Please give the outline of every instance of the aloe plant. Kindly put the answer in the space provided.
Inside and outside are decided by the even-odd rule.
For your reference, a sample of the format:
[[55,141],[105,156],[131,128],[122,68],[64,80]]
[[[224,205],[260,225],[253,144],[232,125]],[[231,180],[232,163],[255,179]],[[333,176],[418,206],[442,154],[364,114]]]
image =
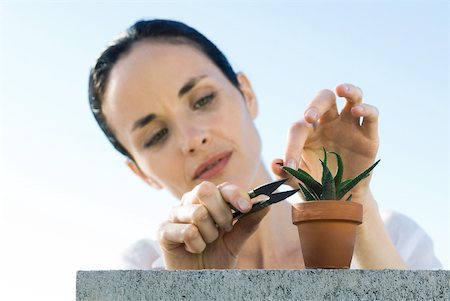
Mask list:
[[[354,178],[352,178],[342,181],[343,171],[344,169],[342,160],[339,154],[335,152],[328,152],[335,155],[337,160],[337,171],[335,176],[332,175],[327,165],[327,152],[325,148],[323,148],[324,152],[324,159],[323,161],[319,159],[322,165],[323,172],[322,173],[322,179],[321,183],[317,182],[313,177],[303,170],[301,169],[296,170],[289,167],[284,166],[283,169],[302,182],[298,184],[306,201],[321,200],[339,200],[362,180],[370,175],[370,173],[381,160],[377,161],[371,166]],[[345,200],[350,201],[352,197],[351,193],[350,196]]]

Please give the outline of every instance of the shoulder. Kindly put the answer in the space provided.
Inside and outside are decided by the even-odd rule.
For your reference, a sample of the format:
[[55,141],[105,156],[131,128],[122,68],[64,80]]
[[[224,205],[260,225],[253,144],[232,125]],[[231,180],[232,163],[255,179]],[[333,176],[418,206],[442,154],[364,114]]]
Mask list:
[[443,267],[440,262],[434,254],[433,246],[433,242],[431,238],[424,229],[420,227],[418,223],[408,216],[395,211],[382,211],[381,216],[384,222],[385,227],[393,243],[396,247],[402,257],[406,262],[410,269],[439,269]]
[[122,254],[122,267],[126,269],[140,269],[144,270],[149,269],[164,269],[164,265],[162,257],[160,248],[157,242],[153,240],[149,239],[143,239],[134,243],[125,250]]

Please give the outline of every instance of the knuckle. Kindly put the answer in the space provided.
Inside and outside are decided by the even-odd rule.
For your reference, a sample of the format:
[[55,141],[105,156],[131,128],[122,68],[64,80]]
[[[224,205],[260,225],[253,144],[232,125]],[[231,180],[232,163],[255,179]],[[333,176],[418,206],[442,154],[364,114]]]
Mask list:
[[216,189],[217,189],[215,185],[214,184],[210,182],[205,181],[201,183],[196,187],[196,195],[201,199],[213,195]]
[[196,226],[189,224],[181,231],[181,236],[182,236],[184,241],[190,241],[195,239],[199,236],[199,232]]
[[161,223],[157,229],[156,234],[156,238],[157,236],[158,241],[162,241],[166,234],[166,230],[168,223],[166,220],[165,222]]
[[376,116],[379,116],[379,111],[377,107],[374,107],[374,112]]
[[[183,204],[188,203],[192,203],[192,191],[190,191],[185,193],[184,193],[181,198],[181,202],[179,203]],[[174,207],[176,207],[175,205]]]
[[379,112],[377,108],[375,107],[369,107],[368,112],[368,113],[367,117],[371,119],[373,121],[377,121],[379,117]]
[[335,99],[336,98],[335,94],[332,90],[328,89],[324,89],[320,90],[318,94],[323,96],[329,98]]
[[232,200],[240,196],[239,187],[233,184],[229,184],[221,188],[221,193],[225,199]]
[[356,92],[359,98],[363,98],[363,90],[361,88],[357,87],[354,87],[357,89],[354,89],[358,92]]
[[176,218],[178,212],[179,206],[177,205],[175,206],[173,206],[169,212],[168,220],[171,222],[173,222],[177,219]]
[[290,133],[294,133],[298,131],[299,130],[300,130],[305,127],[305,123],[301,121],[297,121],[297,122],[292,123],[290,127],[289,126],[289,131]]
[[311,127],[314,127],[312,125],[308,123],[303,119],[303,120],[295,122],[291,124],[288,130],[288,143],[294,142],[292,141],[295,140],[297,139],[294,139],[303,133],[307,132]]
[[192,218],[193,222],[199,222],[203,221],[207,219],[209,215],[209,213],[206,207],[204,206],[199,206],[193,211]]
[[230,183],[225,181],[225,182],[222,183],[217,186],[218,189],[223,188],[227,186],[232,185]]

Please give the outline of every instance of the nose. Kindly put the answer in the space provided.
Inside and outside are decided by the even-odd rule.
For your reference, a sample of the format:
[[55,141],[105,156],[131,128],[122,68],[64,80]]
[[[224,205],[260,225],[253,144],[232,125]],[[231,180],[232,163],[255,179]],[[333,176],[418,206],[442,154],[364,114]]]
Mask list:
[[189,154],[191,155],[196,153],[207,146],[211,140],[208,133],[206,129],[195,127],[186,127],[186,124],[183,130],[182,128],[182,145],[181,149],[184,154]]

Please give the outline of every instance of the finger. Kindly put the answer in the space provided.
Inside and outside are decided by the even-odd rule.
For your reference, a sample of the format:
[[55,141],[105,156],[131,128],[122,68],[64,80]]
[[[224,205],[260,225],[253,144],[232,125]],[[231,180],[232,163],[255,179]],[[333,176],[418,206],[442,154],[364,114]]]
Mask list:
[[202,238],[196,226],[189,224],[163,223],[160,228],[158,232],[158,238],[161,246],[169,250],[176,248],[181,244],[185,244],[185,249],[189,252],[197,254],[203,252],[206,246],[205,242]]
[[208,210],[214,221],[218,226],[226,231],[230,231],[232,227],[232,213],[229,206],[227,204],[223,199],[221,194],[218,188],[214,184],[210,182],[204,181],[195,187],[192,191],[193,196],[199,203],[204,205]]
[[187,224],[190,223],[195,225],[198,229],[203,239],[206,243],[210,243],[216,240],[219,236],[219,232],[215,224],[206,207],[200,204],[187,204],[183,206],[177,206],[172,209],[169,220],[173,223],[183,223]]
[[304,117],[307,122],[312,123],[317,122],[320,118],[320,122],[327,122],[338,118],[338,113],[336,103],[336,96],[333,91],[326,89],[320,91],[313,99],[305,111]]
[[346,102],[340,114],[340,118],[349,122],[352,122],[357,125],[360,125],[360,119],[353,116],[351,112],[351,108],[357,105],[362,103],[363,93],[361,89],[351,84],[341,84],[336,87],[336,91],[337,95],[341,97],[345,97]]
[[230,204],[239,211],[244,213],[249,211],[252,207],[252,202],[248,194],[248,192],[241,189],[236,185],[227,183],[226,185],[220,185],[219,190],[223,199]]
[[363,133],[370,139],[374,139],[378,137],[378,120],[379,112],[377,108],[371,105],[367,104],[361,104],[352,108],[351,112],[354,117],[358,119],[362,117],[362,121],[361,128]]
[[288,134],[288,138],[287,145],[285,153],[284,161],[287,166],[297,170],[300,159],[302,150],[304,146],[305,142],[312,131],[314,130],[313,126],[305,121],[300,121],[291,125]]

